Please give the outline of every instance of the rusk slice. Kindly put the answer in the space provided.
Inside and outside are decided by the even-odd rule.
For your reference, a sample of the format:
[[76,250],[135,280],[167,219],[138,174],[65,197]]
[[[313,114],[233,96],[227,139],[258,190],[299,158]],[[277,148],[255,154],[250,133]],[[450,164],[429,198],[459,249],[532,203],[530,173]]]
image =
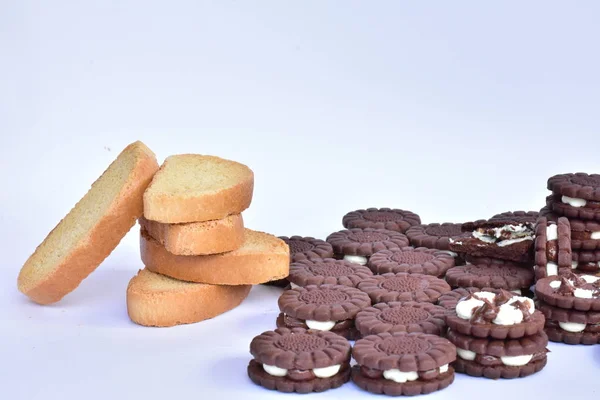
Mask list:
[[152,181],[144,195],[144,215],[146,219],[166,223],[176,223],[199,222],[221,219],[232,214],[239,214],[250,206],[254,184],[254,174],[246,165],[212,156],[192,154],[184,154],[168,157]]
[[18,289],[40,305],[56,302],[73,290],[110,254],[143,213],[143,193],[158,169],[158,165],[154,153],[141,142],[135,142],[126,147],[95,182],[86,194],[49,234],[25,263],[20,272],[18,279]]
[[133,322],[146,326],[166,327],[182,324],[194,323],[215,317],[238,306],[247,296],[251,289],[252,285],[225,286],[185,282],[170,278],[145,269],[139,271],[137,276],[132,278],[127,289],[127,307],[129,316]]
[[215,255],[189,256],[175,255],[170,253],[158,242],[151,237],[142,229],[140,238],[141,258],[148,270],[185,281],[225,285],[237,285],[258,284],[287,277],[289,273],[289,248],[283,241],[272,235],[247,229],[245,229],[245,241],[242,247],[233,251]]
[[241,214],[233,214],[222,219],[202,222],[175,224],[166,224],[148,220],[142,217],[139,221],[143,229],[145,229],[150,236],[159,242],[171,253],[179,255],[197,255],[216,254],[231,251],[241,247],[244,242],[244,226]]

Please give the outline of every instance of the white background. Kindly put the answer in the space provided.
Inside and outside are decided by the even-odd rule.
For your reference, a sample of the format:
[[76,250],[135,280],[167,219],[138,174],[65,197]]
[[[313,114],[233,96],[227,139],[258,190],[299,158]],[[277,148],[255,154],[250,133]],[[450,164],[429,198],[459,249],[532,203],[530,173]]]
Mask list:
[[[247,163],[256,173],[254,204],[244,215],[248,227],[281,235],[310,235],[322,238],[341,227],[341,215],[356,208],[385,205],[419,212],[424,222],[466,221],[514,209],[539,209],[544,203],[546,178],[558,172],[599,172],[600,95],[598,2],[511,1],[493,2],[221,1],[157,2],[145,1],[0,1],[0,182],[2,186],[0,197],[0,399],[208,398],[283,398],[251,384],[245,374],[251,337],[274,327],[278,289],[255,287],[243,306],[218,318],[195,325],[158,329],[138,327],[127,319],[124,288],[141,265],[135,228],[101,267],[60,303],[46,307],[34,305],[16,290],[16,278],[22,263],[124,146],[139,138],[155,151],[160,161],[170,154],[189,152],[213,154]],[[599,394],[600,348],[552,345],[547,369],[527,379],[497,382],[458,376],[453,386],[429,398],[565,398]],[[334,392],[314,396],[370,397],[349,384]]]

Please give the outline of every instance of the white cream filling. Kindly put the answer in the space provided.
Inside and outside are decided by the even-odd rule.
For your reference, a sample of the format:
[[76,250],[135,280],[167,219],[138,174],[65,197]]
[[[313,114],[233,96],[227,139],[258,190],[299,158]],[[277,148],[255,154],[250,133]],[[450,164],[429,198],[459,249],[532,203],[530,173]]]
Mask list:
[[366,265],[368,261],[367,257],[363,256],[351,255],[345,255],[344,258],[345,261],[349,261],[349,262],[361,265]]
[[487,235],[477,231],[473,231],[472,236],[486,243],[494,243],[496,242],[496,238]]
[[493,233],[491,235],[480,232],[476,230],[472,232],[472,236],[485,243],[495,243],[499,246],[502,247],[521,242],[527,240],[533,240],[533,236],[529,233],[527,236],[510,239],[503,240],[496,243],[496,242],[501,236],[502,232],[509,231],[514,235],[518,235],[530,232],[530,228],[522,224],[517,225],[507,225],[500,227],[492,228]]
[[589,237],[593,240],[600,240],[600,231],[596,231],[591,233],[591,237]]
[[[317,378],[329,378],[333,376],[339,372],[341,368],[341,364],[339,364],[321,368],[316,368],[312,370]],[[264,371],[273,376],[282,377],[287,375],[288,371],[289,370],[270,365],[262,364]]]
[[546,272],[547,276],[553,276],[558,275],[558,266],[556,263],[552,262],[548,262],[546,266]]
[[560,287],[562,283],[560,280],[556,280],[551,282],[550,281],[549,285],[551,288],[556,289],[560,288]]
[[594,283],[599,280],[600,280],[600,277],[598,277],[590,275],[581,275],[580,278],[584,280],[588,283]]
[[[491,322],[498,325],[512,325],[521,323],[523,319],[523,312],[512,304],[519,301],[527,305],[530,313],[534,313],[535,309],[534,301],[526,297],[514,296],[507,303],[503,304],[499,307],[497,317]],[[467,320],[472,318],[473,310],[484,305],[484,302],[478,298],[484,298],[492,302],[494,301],[496,295],[494,293],[481,291],[474,293],[472,298],[459,301],[455,309],[458,317]]]
[[500,357],[501,360],[504,365],[511,366],[523,366],[530,362],[533,357],[533,355],[522,355],[518,356],[508,356]]
[[439,370],[440,374],[442,374],[448,372],[449,368],[449,365],[447,364],[440,366]]
[[484,303],[483,301],[475,298],[470,299],[461,301],[457,304],[456,309],[457,316],[462,319],[469,320],[472,316],[473,309],[477,307],[481,307]]
[[293,289],[300,288],[300,286],[292,282],[290,282],[290,286],[292,290]]
[[577,333],[584,331],[586,327],[586,324],[575,323],[569,322],[560,322],[557,324],[561,327],[560,328],[568,332]]
[[576,261],[572,261],[571,266],[572,269],[576,269],[578,266],[578,262]]
[[510,292],[518,295],[521,295],[522,293],[521,289],[515,289],[517,290],[513,290]]
[[389,370],[385,370],[383,373],[384,378],[393,381],[397,383],[405,383],[408,381],[414,381],[418,379],[418,372],[414,371],[407,372],[403,372],[397,369],[391,369]]
[[476,353],[469,350],[458,348],[457,349],[457,353],[458,357],[462,358],[462,359],[471,361],[475,359],[476,357]]
[[558,239],[558,229],[557,231],[558,226],[555,224],[549,224],[546,229],[546,233],[547,241],[556,240]]
[[568,204],[573,207],[582,207],[586,206],[587,202],[585,199],[575,198],[570,197],[566,196],[562,196],[561,200],[562,202],[563,203]]
[[455,258],[458,257],[458,253],[452,251],[446,250],[441,250],[441,252],[449,255]]
[[498,242],[497,244],[499,247],[503,247],[511,245],[517,243],[529,240],[533,240],[533,238],[532,236],[529,236],[520,238],[513,239],[509,239]]
[[309,329],[311,329],[323,331],[329,331],[334,327],[337,322],[338,321],[322,321],[306,320],[305,322]]
[[574,297],[586,299],[592,299],[593,297],[593,290],[590,290],[578,288],[576,289],[575,289],[573,293]]

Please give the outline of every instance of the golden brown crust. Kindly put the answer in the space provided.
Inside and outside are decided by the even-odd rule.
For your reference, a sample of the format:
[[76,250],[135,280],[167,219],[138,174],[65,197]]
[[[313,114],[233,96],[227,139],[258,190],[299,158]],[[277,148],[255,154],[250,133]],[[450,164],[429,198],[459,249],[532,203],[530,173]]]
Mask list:
[[[102,217],[88,233],[84,239],[80,241],[60,263],[53,268],[53,272],[43,277],[37,276],[31,261],[39,250],[43,243],[37,248],[24,265],[18,279],[18,289],[38,304],[48,304],[56,302],[75,289],[114,249],[143,213],[143,193],[158,169],[158,164],[154,154],[142,142],[135,142],[126,147],[123,153],[130,151],[139,153],[134,167],[130,172],[127,180],[111,205]],[[62,219],[53,231],[61,224]],[[71,212],[77,209],[77,204]]]
[[286,277],[289,273],[289,248],[283,241],[271,235],[246,229],[246,242],[252,241],[258,244],[253,248],[249,248],[247,243],[239,249],[231,252],[213,255],[193,256],[184,256],[171,254],[155,240],[142,231],[140,237],[141,257],[146,267],[151,271],[185,281],[207,283],[221,285],[237,285],[258,284]]
[[148,220],[142,217],[139,221],[142,228],[146,230],[150,236],[163,245],[170,253],[178,255],[201,255],[222,253],[235,250],[243,245],[245,234],[242,214],[234,214],[222,219],[202,222],[178,224],[166,224]]
[[147,270],[143,270],[130,280],[127,290],[127,304],[128,314],[131,320],[139,325],[148,326],[165,327],[198,322],[215,317],[236,307],[247,297],[251,289],[252,285],[225,286],[196,283],[187,283],[183,285],[173,279],[173,287],[164,284],[159,287],[154,287],[150,282],[155,274]]

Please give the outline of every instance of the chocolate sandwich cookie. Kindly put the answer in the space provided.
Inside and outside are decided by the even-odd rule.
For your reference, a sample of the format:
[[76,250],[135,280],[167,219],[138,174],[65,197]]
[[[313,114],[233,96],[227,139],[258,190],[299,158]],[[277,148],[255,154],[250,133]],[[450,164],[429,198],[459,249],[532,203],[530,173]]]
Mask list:
[[586,220],[593,220],[600,221],[600,175],[596,174],[574,173],[556,175],[549,178],[547,187],[554,195],[547,197],[547,203],[553,211],[561,215],[571,218]]
[[350,374],[350,362],[351,346],[347,340],[330,332],[312,330],[279,328],[274,331],[268,331],[254,338],[250,345],[250,351],[254,359],[250,361],[248,368],[248,375],[253,382],[268,389],[283,392],[292,392],[303,393],[320,392],[341,386],[349,380]]
[[580,311],[600,311],[600,277],[588,275],[578,275],[571,273],[558,276],[550,277],[539,280],[536,284],[535,289],[536,297],[541,301],[551,306],[566,309],[572,309]]
[[454,311],[459,301],[468,297],[474,293],[479,292],[490,292],[496,294],[500,293],[500,289],[488,288],[466,287],[468,288],[457,288],[443,294],[439,297],[437,304],[442,307],[446,310]]
[[[600,222],[591,220],[583,220],[571,218],[569,220],[571,231],[571,246],[573,250],[592,251],[600,250]],[[547,218],[550,221],[556,222],[561,217],[555,213],[548,207],[545,207],[540,210],[540,215]]]
[[394,273],[415,273],[443,277],[448,269],[454,267],[455,264],[454,257],[443,251],[422,247],[418,248],[408,247],[395,250],[386,250],[375,253],[369,259],[368,266],[375,274]]
[[360,265],[343,260],[338,260],[331,258],[314,259],[295,262],[290,265],[289,280],[292,288],[299,287],[303,287],[311,285],[332,284],[354,287],[363,280],[373,275],[371,270],[365,266]]
[[475,263],[456,267],[449,269],[446,274],[446,280],[453,288],[462,287],[477,287],[481,288],[488,287],[511,291],[529,288],[534,283],[534,272],[530,269],[516,263],[508,261],[488,258],[473,258],[468,261]]
[[534,224],[539,217],[539,212],[535,211],[510,211],[494,215],[489,221],[512,221],[520,223],[529,223]]
[[556,222],[550,221],[545,217],[541,217],[538,221],[536,227],[535,249],[534,253],[535,267],[534,267],[536,279],[541,279],[550,276],[554,276],[571,270],[572,262],[571,237],[571,230],[569,220],[563,217],[558,218]]
[[538,302],[537,307],[546,317],[545,331],[552,342],[562,342],[568,344],[578,344],[591,345],[600,343],[600,312],[596,311],[590,311],[586,312],[564,309],[551,306],[542,302]]
[[390,230],[366,228],[367,229],[352,229],[339,231],[331,234],[326,239],[331,245],[335,254],[340,258],[362,265],[366,265],[370,256],[379,251],[386,250],[403,248],[409,245],[408,239],[404,234]]
[[481,220],[467,223],[462,225],[462,231],[471,232],[471,236],[457,239],[450,239],[449,244],[450,251],[461,252],[476,257],[488,257],[513,261],[518,262],[526,262],[532,258],[531,251],[533,245],[534,233],[534,227],[533,223],[527,222],[520,222],[516,220]]
[[[333,257],[333,250],[330,244],[325,241],[311,237],[292,236],[292,237],[281,236],[279,239],[283,240],[288,246],[290,250],[290,261],[293,262],[315,258],[324,258]],[[288,279],[279,279],[279,280],[268,282],[265,285],[275,286],[284,288],[289,285]]]
[[407,333],[399,332],[391,334],[387,332],[369,336],[357,341],[352,351],[352,355],[357,363],[352,369],[352,381],[362,389],[375,394],[384,394],[393,396],[426,394],[446,388],[454,381],[454,369],[448,365],[456,359],[456,347],[446,339],[433,335],[421,333]]
[[476,292],[458,301],[454,311],[446,316],[446,323],[450,329],[460,334],[484,338],[505,339],[513,339],[536,334],[543,330],[545,319],[543,314],[535,308],[534,301],[528,298],[515,295],[505,290],[501,290],[498,294],[490,292]]
[[447,337],[457,348],[457,360],[453,365],[456,371],[477,377],[484,377],[492,379],[504,378],[509,379],[529,376],[543,369],[547,362],[547,352],[548,336],[542,331],[534,335],[516,339],[502,340],[490,340],[463,335],[450,330]]
[[371,228],[374,229],[384,229],[403,233],[412,226],[421,224],[420,217],[413,212],[399,209],[383,208],[367,208],[347,213],[342,220],[343,226],[348,229],[356,228],[361,229]]
[[446,310],[442,307],[430,303],[408,302],[391,302],[389,303],[380,303],[364,309],[357,314],[355,322],[357,328],[363,337],[373,334],[377,334],[385,332],[419,332],[441,336],[445,334],[446,330],[445,318]]
[[372,305],[369,296],[365,293],[355,288],[341,285],[325,285],[318,286],[314,285],[287,290],[279,297],[278,304],[281,312],[276,321],[278,327],[301,328],[333,332],[350,340],[354,340],[359,336],[354,323],[354,319],[358,312]]
[[401,273],[396,274],[390,273],[384,274],[371,277],[358,284],[358,289],[368,294],[374,304],[378,303],[413,301],[435,303],[441,294],[451,290],[450,286],[443,280],[433,276],[428,275]]
[[449,251],[449,240],[463,238],[470,236],[470,232],[466,232],[462,231],[462,224],[458,223],[432,223],[432,224],[413,226],[406,231],[406,235],[409,239],[411,244],[416,247],[423,247],[447,251],[452,255],[456,257],[455,253]]

